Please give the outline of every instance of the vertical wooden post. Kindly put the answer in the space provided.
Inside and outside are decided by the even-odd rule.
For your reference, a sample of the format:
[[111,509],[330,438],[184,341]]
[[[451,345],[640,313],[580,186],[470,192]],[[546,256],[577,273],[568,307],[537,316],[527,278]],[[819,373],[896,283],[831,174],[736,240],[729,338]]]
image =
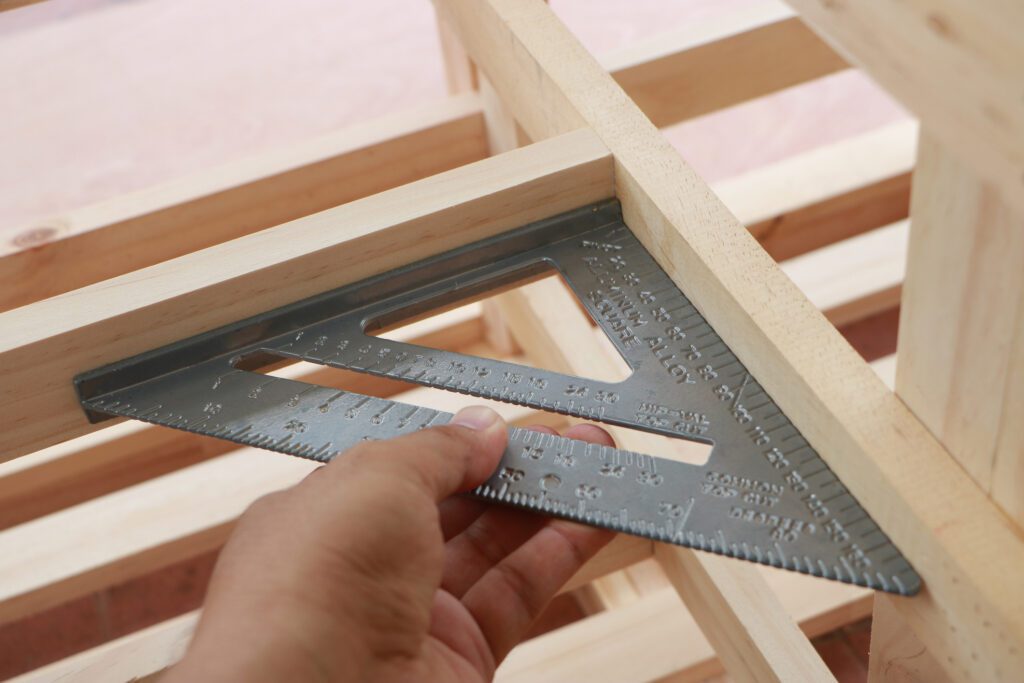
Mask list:
[[912,631],[891,600],[879,594],[875,596],[873,609],[868,679],[870,683],[945,683],[951,680],[945,671]]
[[449,93],[453,95],[476,90],[478,86],[476,66],[472,63],[453,30],[445,22],[438,20],[438,30],[446,81]]
[[[1019,526],[1024,522],[1024,223],[993,187],[980,179],[923,130],[913,184],[910,245],[900,320],[896,390],[900,397]],[[956,681],[966,674],[950,653],[927,652],[894,607],[894,598],[879,595],[876,602],[871,648],[871,681],[907,681],[907,671],[930,672],[925,680],[941,680],[935,661]]]
[[[528,142],[488,81],[472,62],[455,33],[446,23],[438,18],[438,30],[449,94],[459,94],[472,91],[479,91],[484,111],[486,133],[489,151],[492,156],[518,147]],[[482,312],[485,339],[497,352],[507,355],[514,355],[521,352],[502,316],[500,309],[491,301],[483,301]]]
[[983,182],[924,132],[921,137],[913,187],[911,240],[900,324],[897,393],[979,484],[1019,526],[1024,526],[1024,283],[1024,218],[1012,210],[993,187]]

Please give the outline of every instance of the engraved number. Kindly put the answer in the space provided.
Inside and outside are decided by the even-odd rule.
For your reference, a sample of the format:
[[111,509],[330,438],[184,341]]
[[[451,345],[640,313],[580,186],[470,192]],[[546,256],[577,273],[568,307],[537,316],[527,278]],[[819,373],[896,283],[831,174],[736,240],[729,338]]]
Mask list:
[[665,502],[660,502],[658,506],[658,514],[660,515],[669,517],[675,519],[681,518],[684,514],[684,508],[678,504]]
[[499,473],[499,479],[512,482],[517,482],[523,479],[525,475],[524,471],[508,467],[504,467]]
[[639,473],[637,479],[638,483],[655,487],[661,485],[665,478],[660,474],[652,473],[645,470]]
[[607,463],[600,468],[599,473],[604,476],[619,478],[621,479],[625,473],[625,467],[621,465],[614,465]]

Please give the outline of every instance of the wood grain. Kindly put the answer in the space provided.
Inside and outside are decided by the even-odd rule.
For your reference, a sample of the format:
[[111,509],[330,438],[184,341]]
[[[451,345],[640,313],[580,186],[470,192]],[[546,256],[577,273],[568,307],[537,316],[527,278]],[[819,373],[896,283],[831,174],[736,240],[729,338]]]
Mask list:
[[968,472],[1020,526],[1024,526],[1024,336],[1024,215],[1008,207],[991,184],[981,181],[930,135],[922,135],[919,169],[915,177],[913,213],[907,281],[901,312],[897,393],[930,430],[937,436]]

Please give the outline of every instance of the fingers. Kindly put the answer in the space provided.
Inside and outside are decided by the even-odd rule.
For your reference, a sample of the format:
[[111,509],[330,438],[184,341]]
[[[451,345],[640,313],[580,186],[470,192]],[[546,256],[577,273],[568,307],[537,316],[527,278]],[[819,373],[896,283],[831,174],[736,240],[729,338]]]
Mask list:
[[360,486],[360,481],[383,480],[396,484],[404,482],[426,493],[437,502],[441,501],[456,493],[468,490],[482,483],[495,469],[507,443],[507,426],[503,419],[491,409],[480,406],[472,406],[459,411],[448,424],[380,442],[366,442],[355,447],[324,468],[324,476],[340,479],[348,486]]
[[549,523],[528,541],[489,571],[464,595],[462,602],[473,617],[491,648],[496,662],[500,662],[525,635],[530,627],[559,589],[588,560],[610,541],[614,533],[558,520]]
[[482,501],[466,497],[455,496],[442,501],[438,506],[443,537],[446,542],[461,533],[489,508],[489,504]]
[[[461,598],[468,589],[493,566],[521,545],[540,529],[546,522],[545,518],[519,510],[498,506],[490,506],[480,511],[476,518],[468,520],[456,534],[445,534],[446,539],[444,573],[441,587],[456,597]],[[442,509],[442,527],[447,531],[455,526],[452,513],[446,509]],[[531,425],[526,430],[547,434],[558,434],[554,429],[540,425]],[[454,503],[460,499],[453,499],[445,503]]]
[[[613,537],[612,533],[563,521],[531,521],[517,511],[504,508],[492,508],[447,545],[443,587],[459,597],[477,621],[498,662],[521,640],[530,626],[557,591],[582,565]],[[593,425],[577,425],[567,431],[564,436],[604,445],[615,445],[607,431]]]
[[496,506],[486,511],[464,531],[446,544],[443,574],[441,587],[459,599],[487,572],[526,542],[548,523],[547,518],[518,509]]
[[611,446],[615,445],[614,440],[610,434],[604,429],[596,425],[587,423],[575,425],[568,429],[564,435],[565,437],[602,445]]
[[[441,524],[443,536],[446,542],[460,534],[489,509],[493,509],[491,505],[482,501],[459,497],[454,497],[442,501],[439,505]],[[528,430],[548,434],[557,434],[554,429],[541,425],[531,425],[524,428]]]

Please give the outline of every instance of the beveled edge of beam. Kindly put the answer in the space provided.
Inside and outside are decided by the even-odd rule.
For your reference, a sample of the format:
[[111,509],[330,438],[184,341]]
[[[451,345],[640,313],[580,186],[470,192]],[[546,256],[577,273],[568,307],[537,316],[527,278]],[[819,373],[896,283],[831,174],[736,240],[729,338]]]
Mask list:
[[613,196],[612,159],[594,132],[584,128],[385,192],[0,315],[0,429],[6,436],[1,461],[93,430],[75,398],[71,379],[78,373],[274,308],[515,227]]

